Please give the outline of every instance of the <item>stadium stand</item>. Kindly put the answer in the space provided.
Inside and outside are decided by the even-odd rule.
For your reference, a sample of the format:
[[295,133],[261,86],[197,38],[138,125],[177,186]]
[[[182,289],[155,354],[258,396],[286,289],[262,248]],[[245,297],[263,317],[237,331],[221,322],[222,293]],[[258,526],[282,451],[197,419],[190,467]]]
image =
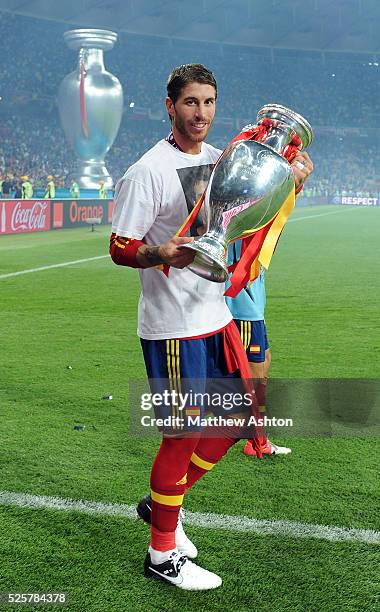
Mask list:
[[[380,139],[380,130],[375,122],[380,111],[379,89],[380,65],[370,54],[344,53],[244,47],[199,42],[196,47],[189,42],[121,33],[119,42],[106,57],[106,67],[121,80],[125,95],[125,110],[119,134],[107,158],[107,165],[113,177],[118,178],[133,161],[170,129],[164,108],[162,84],[174,64],[199,61],[208,65],[215,73],[220,87],[217,118],[209,138],[210,142],[223,148],[230,138],[247,123],[255,120],[256,112],[263,104],[274,101],[291,107],[306,116],[315,129],[316,138],[311,150],[316,170],[310,182],[309,194],[317,194],[349,192],[380,193],[380,172],[377,152]],[[0,103],[0,176],[10,175],[15,184],[22,175],[29,174],[36,189],[45,187],[47,174],[54,175],[57,187],[69,187],[74,158],[66,144],[57,113],[56,100],[57,89],[62,78],[75,68],[76,55],[65,46],[62,35],[69,25],[0,12],[0,52],[4,58],[12,48],[12,65],[3,63],[0,69],[0,79],[5,85]],[[19,37],[19,31],[28,31],[28,37]]]

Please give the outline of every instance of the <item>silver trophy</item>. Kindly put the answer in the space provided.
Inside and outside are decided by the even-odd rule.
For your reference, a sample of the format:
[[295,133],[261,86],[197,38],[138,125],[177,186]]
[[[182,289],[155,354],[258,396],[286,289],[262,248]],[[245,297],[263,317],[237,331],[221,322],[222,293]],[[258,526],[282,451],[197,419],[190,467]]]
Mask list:
[[206,191],[205,198],[201,211],[207,233],[182,247],[196,251],[194,261],[187,267],[199,276],[215,282],[225,282],[229,275],[227,267],[226,254],[228,245],[245,234],[253,233],[266,225],[276,214],[294,186],[293,174],[289,163],[282,154],[286,146],[290,143],[296,131],[301,140],[300,150],[306,149],[313,140],[312,128],[302,116],[283,106],[272,104],[262,107],[257,116],[258,125],[266,118],[273,120],[263,143],[252,140],[238,141],[227,147],[211,175]]
[[73,177],[82,188],[99,189],[99,180],[104,181],[106,187],[111,188],[114,183],[105,165],[105,157],[116,137],[121,121],[123,109],[123,92],[119,80],[105,69],[103,55],[104,51],[112,49],[117,39],[117,34],[111,31],[94,29],[79,29],[65,32],[64,38],[70,49],[79,50],[78,68],[63,79],[58,91],[58,105],[62,124],[67,140],[76,153],[78,160],[76,169]]

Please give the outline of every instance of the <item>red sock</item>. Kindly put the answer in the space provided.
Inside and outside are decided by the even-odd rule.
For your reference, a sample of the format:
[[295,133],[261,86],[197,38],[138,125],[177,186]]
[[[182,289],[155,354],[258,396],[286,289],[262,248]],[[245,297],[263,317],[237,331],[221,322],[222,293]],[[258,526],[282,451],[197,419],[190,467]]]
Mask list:
[[211,470],[218,461],[226,454],[230,447],[234,445],[238,440],[238,438],[230,438],[224,437],[216,438],[202,437],[199,441],[192,455],[188,471],[186,490],[188,490],[198,479]]
[[176,548],[176,542],[175,531],[163,532],[157,529],[151,525],[150,529],[151,533],[151,539],[150,544],[153,549],[161,552],[165,552]]
[[186,488],[188,467],[193,452],[198,443],[199,437],[188,437],[184,438],[163,438],[160,448],[153,464],[150,478],[152,503],[151,524],[151,545],[153,549],[163,551],[175,548],[175,532],[177,525],[179,511],[181,507]]

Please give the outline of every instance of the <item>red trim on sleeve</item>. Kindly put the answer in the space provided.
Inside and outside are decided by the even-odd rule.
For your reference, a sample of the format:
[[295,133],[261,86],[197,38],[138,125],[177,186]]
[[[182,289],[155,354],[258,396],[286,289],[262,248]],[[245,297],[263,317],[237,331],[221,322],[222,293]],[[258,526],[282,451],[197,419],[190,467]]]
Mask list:
[[114,233],[112,233],[110,239],[110,247],[109,251],[114,264],[128,266],[134,268],[142,268],[144,267],[137,262],[137,252],[140,246],[144,244],[141,240],[132,239],[132,238],[118,236]]

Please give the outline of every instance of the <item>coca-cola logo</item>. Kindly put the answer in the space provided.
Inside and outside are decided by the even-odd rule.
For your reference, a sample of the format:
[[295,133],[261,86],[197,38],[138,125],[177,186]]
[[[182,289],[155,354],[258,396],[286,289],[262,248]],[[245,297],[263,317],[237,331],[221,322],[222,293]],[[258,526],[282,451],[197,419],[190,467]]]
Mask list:
[[20,202],[17,202],[12,211],[11,222],[11,230],[15,232],[24,230],[29,231],[47,229],[47,221],[48,203],[36,201],[32,205]]

